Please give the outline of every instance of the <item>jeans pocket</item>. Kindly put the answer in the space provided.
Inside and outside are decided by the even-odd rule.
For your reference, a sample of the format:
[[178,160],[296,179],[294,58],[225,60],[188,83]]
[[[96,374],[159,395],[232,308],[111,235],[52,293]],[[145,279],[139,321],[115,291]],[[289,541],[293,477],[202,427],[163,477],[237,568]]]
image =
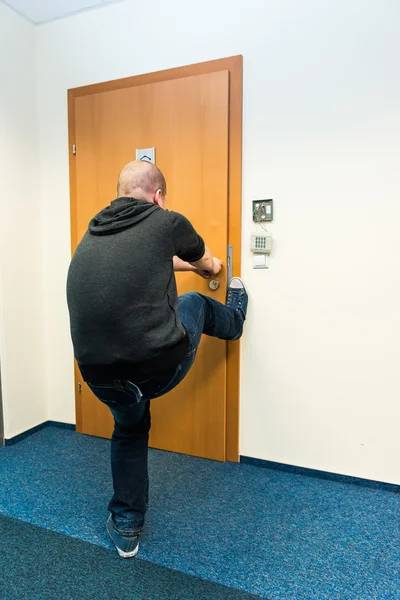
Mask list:
[[93,384],[88,382],[88,385],[96,397],[111,408],[117,408],[121,409],[130,407],[141,402],[143,395],[140,389],[136,385],[129,381],[120,380],[122,381],[115,381],[111,384]]

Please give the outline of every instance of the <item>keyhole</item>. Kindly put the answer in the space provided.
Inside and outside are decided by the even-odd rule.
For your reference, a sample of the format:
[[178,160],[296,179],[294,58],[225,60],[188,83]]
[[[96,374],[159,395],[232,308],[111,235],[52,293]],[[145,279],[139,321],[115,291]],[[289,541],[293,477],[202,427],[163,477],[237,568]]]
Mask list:
[[216,291],[220,286],[220,284],[218,280],[210,280],[209,284],[209,288],[214,291]]

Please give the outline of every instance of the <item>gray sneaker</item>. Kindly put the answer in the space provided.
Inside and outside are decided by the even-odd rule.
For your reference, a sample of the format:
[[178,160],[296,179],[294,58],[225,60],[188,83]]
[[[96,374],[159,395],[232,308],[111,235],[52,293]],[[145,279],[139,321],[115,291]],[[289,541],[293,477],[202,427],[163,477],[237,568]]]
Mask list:
[[120,531],[115,528],[111,514],[107,520],[106,527],[107,531],[110,538],[114,544],[120,557],[126,559],[135,557],[137,555],[139,548],[139,533],[130,535],[123,535]]
[[226,306],[227,306],[242,314],[244,320],[246,317],[248,301],[248,296],[243,280],[237,277],[233,277],[230,282],[227,292],[226,301]]

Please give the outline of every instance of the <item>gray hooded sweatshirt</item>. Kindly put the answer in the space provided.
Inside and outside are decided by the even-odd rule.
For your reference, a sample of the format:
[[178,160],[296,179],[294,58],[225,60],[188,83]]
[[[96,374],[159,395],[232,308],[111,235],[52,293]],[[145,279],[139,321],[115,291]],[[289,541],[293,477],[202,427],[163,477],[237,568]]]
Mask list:
[[67,296],[74,353],[85,381],[94,382],[106,379],[139,379],[178,365],[188,348],[187,334],[179,318],[176,283],[173,268],[173,255],[193,263],[201,259],[205,250],[204,242],[187,219],[181,214],[165,210],[149,202],[123,197],[115,200],[93,218],[71,261],[67,281]]

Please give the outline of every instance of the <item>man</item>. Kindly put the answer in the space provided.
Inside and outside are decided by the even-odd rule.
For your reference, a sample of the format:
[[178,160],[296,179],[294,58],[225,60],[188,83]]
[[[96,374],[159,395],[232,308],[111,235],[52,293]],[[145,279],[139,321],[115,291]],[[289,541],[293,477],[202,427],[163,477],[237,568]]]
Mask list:
[[106,528],[121,557],[130,558],[137,554],[148,501],[148,478],[147,461],[150,424],[150,400],[162,396],[178,385],[191,369],[202,333],[228,340],[236,340],[241,336],[247,308],[247,294],[241,279],[233,278],[228,289],[226,306],[206,296],[196,293],[186,294],[178,298],[174,270],[192,271],[204,277],[216,276],[222,268],[222,262],[213,256],[189,221],[179,213],[163,210],[166,202],[166,181],[157,166],[147,162],[134,161],[123,168],[118,181],[117,199],[93,218],[71,262],[66,285],[74,353],[84,379],[98,399],[109,407],[115,422],[111,446],[111,457],[114,494],[108,506],[110,513]]

